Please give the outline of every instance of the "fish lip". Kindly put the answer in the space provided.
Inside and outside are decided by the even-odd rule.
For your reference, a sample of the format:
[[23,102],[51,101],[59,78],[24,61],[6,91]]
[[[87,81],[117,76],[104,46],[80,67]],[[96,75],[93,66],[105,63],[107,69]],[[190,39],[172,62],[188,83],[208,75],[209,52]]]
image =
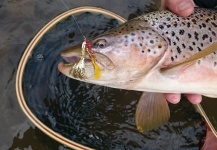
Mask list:
[[[94,52],[95,58],[95,62],[99,65],[102,70],[105,69],[111,70],[112,69],[116,66],[115,65],[110,58],[103,54],[99,52]],[[64,65],[68,66],[72,66],[80,60],[81,55],[77,53],[71,53],[69,54],[61,53],[61,57],[68,63],[64,63]],[[84,58],[85,66],[87,66],[92,65],[92,64],[89,54],[85,54]],[[96,58],[100,58],[104,60],[105,60],[111,64],[109,66],[102,62],[98,61],[99,59]]]

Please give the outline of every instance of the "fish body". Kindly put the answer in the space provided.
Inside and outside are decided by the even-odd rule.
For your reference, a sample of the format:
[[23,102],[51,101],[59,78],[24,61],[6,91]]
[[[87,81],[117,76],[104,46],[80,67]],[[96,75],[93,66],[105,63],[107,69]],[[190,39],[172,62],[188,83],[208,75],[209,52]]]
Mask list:
[[[188,17],[180,17],[167,10],[154,12],[137,17],[117,27],[106,32],[91,40],[92,49],[95,55],[96,63],[101,67],[101,77],[97,79],[93,78],[94,70],[92,65],[86,61],[86,79],[77,79],[87,82],[115,88],[151,92],[142,95],[137,108],[137,128],[142,131],[150,129],[160,122],[167,120],[169,115],[168,111],[168,106],[163,101],[167,101],[161,97],[161,93],[195,93],[205,95],[211,97],[217,97],[217,10],[204,9],[200,8],[196,8],[194,13]],[[61,55],[67,60],[72,63],[80,56],[78,47],[65,50]],[[166,118],[160,121],[150,120],[153,122],[148,125],[150,127],[144,127],[147,122],[141,115],[150,116],[150,109],[144,110],[147,106],[153,109],[155,113],[151,118]],[[69,77],[74,78],[70,73],[71,65],[65,65],[61,62],[57,68],[64,74]],[[162,107],[159,112],[159,108],[153,108],[153,103],[156,105],[160,104]],[[163,99],[162,103],[153,99]],[[165,112],[160,116],[162,117],[158,117],[160,112]],[[88,55],[85,59],[88,60]]]

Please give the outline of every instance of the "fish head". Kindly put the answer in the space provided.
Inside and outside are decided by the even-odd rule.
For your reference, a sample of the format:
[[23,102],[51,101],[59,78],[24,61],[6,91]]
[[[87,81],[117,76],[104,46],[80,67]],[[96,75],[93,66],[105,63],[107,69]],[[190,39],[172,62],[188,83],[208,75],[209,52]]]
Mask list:
[[[132,21],[106,32],[91,40],[90,41],[95,58],[96,62],[101,69],[101,76],[97,79],[93,77],[94,72],[94,68],[91,62],[87,53],[86,52],[85,59],[85,71],[86,75],[85,82],[103,85],[112,87],[116,87],[122,85],[129,85],[129,83],[139,79],[157,63],[162,56],[167,47],[166,41],[157,33],[151,28],[142,26],[137,22]],[[70,70],[75,62],[79,60],[81,53],[81,45],[68,49],[62,52],[61,54],[64,59],[73,64],[68,65],[64,65],[61,63],[58,68],[61,72],[69,77],[74,78],[70,73]]]

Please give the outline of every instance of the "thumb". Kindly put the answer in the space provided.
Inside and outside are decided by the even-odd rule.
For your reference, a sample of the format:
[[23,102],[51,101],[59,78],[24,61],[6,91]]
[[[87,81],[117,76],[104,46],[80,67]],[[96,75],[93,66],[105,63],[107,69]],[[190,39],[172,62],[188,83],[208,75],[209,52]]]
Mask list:
[[167,8],[173,12],[180,16],[188,16],[193,13],[195,5],[193,1],[194,0],[162,0],[161,7],[162,8]]

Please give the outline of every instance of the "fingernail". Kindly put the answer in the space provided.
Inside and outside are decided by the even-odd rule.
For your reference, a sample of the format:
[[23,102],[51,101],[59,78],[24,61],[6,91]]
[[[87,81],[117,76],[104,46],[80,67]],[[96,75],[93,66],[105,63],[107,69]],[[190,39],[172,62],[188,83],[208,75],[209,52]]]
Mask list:
[[179,12],[181,12],[193,7],[195,6],[190,2],[183,2],[179,4],[177,8]]

